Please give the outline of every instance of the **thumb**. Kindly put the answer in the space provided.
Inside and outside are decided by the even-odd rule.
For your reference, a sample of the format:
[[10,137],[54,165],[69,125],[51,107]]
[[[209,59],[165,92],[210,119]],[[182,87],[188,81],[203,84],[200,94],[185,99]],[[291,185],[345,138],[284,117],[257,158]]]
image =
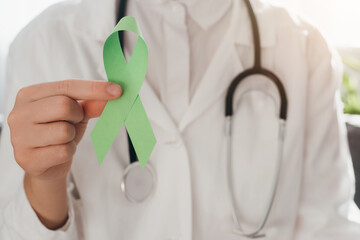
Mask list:
[[104,109],[107,103],[107,101],[95,100],[88,100],[90,101],[85,101],[81,103],[84,113],[84,118],[83,122],[87,122],[88,120],[92,118],[96,118],[100,116]]

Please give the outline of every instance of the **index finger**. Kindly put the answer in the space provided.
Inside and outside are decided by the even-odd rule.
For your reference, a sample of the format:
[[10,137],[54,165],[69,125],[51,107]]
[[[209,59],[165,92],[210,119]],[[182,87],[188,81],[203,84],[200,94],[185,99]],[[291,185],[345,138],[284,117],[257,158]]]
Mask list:
[[30,102],[49,97],[53,96],[57,96],[61,95],[69,97],[76,100],[110,100],[117,99],[121,94],[122,90],[120,86],[114,83],[102,81],[88,80],[65,80],[53,82],[44,83],[33,85],[24,88],[19,91],[17,99],[20,102]]

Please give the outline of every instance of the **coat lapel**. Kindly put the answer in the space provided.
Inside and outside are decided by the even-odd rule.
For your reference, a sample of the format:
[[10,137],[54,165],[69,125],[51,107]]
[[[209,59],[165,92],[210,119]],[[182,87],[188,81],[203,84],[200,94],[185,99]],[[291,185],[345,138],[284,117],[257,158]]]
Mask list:
[[187,125],[193,121],[198,117],[211,106],[213,102],[225,100],[220,98],[227,89],[231,81],[239,72],[243,70],[243,67],[240,61],[236,52],[236,49],[233,43],[227,39],[222,44],[219,48],[207,70],[204,75],[204,79],[200,83],[199,87],[194,96],[191,103],[179,125],[180,131],[184,130]]
[[155,134],[158,140],[162,139],[166,142],[168,141],[172,141],[180,135],[178,129],[167,111],[164,106],[160,101],[151,87],[145,80],[139,95],[146,111],[147,115],[150,120],[151,124],[159,130]]
[[[179,130],[183,131],[186,127],[200,116],[217,101],[223,101],[225,107],[225,98],[224,94],[227,90],[231,82],[240,72],[245,71],[237,52],[237,45],[243,45],[247,47],[253,47],[251,24],[245,5],[239,1],[233,1],[233,10],[231,22],[228,31],[225,36],[206,72],[193,98],[191,103],[179,125]],[[262,48],[274,46],[276,42],[275,29],[273,22],[272,23],[273,17],[268,15],[270,11],[266,11],[267,5],[255,0],[254,5],[260,31]]]

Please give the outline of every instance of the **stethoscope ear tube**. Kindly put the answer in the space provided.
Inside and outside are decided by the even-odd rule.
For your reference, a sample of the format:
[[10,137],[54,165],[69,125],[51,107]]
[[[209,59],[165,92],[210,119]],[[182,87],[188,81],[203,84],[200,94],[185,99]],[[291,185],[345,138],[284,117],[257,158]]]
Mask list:
[[272,193],[269,200],[266,210],[261,222],[255,230],[248,232],[245,231],[240,224],[239,220],[236,213],[233,183],[232,156],[232,116],[227,116],[225,120],[225,131],[227,150],[227,171],[229,192],[232,210],[232,217],[236,228],[233,229],[233,233],[242,236],[253,239],[258,238],[262,238],[266,236],[265,234],[261,233],[265,226],[267,222],[274,203],[279,183],[282,163],[283,157],[283,151],[285,136],[286,121],[282,119],[279,120],[278,141],[277,159],[276,166],[274,182],[272,186]]
[[[138,162],[137,156],[132,142],[128,133],[127,132],[127,137],[129,149],[129,153],[130,163],[131,164]],[[118,4],[119,4],[118,12],[117,15],[117,19],[116,23],[123,17],[125,16],[127,7],[127,0],[120,0]],[[124,52],[124,31],[118,31],[118,36],[121,47],[122,48]]]

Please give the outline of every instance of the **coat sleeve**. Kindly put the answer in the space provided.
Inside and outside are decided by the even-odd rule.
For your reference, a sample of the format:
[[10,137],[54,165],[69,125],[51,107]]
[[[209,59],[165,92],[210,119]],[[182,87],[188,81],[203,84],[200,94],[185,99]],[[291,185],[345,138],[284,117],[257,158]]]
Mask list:
[[307,86],[307,99],[306,134],[304,153],[303,172],[299,207],[294,239],[299,240],[339,240],[360,240],[360,225],[359,211],[353,200],[354,194],[354,175],[352,163],[348,148],[346,128],[342,118],[342,106],[338,89],[342,74],[342,64],[337,54],[331,50],[321,35],[317,30],[311,29],[308,34],[307,51],[307,59],[309,72]]
[[[69,219],[66,225],[62,228],[56,231],[52,231],[43,226],[28,201],[23,186],[23,181],[24,171],[17,164],[13,155],[13,150],[11,145],[9,128],[5,120],[1,134],[0,147],[0,239],[9,240],[40,239],[57,240],[76,240],[80,239],[78,226],[79,218],[75,200],[69,192]],[[6,92],[5,119],[6,119],[13,106],[18,90],[25,86],[41,82],[48,81],[51,74],[51,70],[47,61],[46,56],[49,52],[47,48],[45,37],[41,33],[35,29],[27,27],[17,38],[10,49],[7,64]]]

